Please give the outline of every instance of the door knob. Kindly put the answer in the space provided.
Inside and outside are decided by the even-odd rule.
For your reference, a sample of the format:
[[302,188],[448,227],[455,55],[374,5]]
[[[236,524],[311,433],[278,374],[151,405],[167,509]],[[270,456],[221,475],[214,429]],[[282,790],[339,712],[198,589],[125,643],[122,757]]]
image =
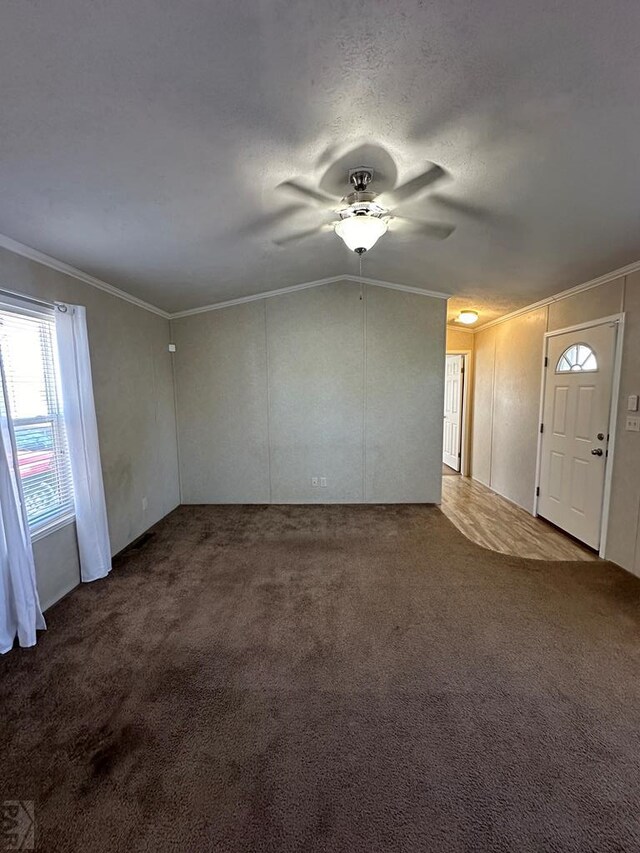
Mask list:
[[595,456],[602,456],[604,451],[600,448],[594,448],[596,449],[592,449],[591,454]]

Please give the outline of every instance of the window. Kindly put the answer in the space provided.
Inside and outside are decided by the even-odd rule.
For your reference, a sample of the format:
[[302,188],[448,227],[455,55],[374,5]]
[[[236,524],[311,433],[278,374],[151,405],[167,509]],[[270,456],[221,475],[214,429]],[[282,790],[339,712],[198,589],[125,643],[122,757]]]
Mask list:
[[73,514],[74,503],[71,474],[59,387],[55,341],[55,326],[53,314],[0,308],[0,350],[7,389],[8,416],[14,427],[19,472],[24,494],[26,511],[32,534]]
[[577,343],[567,348],[558,361],[556,368],[556,373],[571,372],[594,372],[598,370],[598,366],[596,356],[593,350],[587,344],[581,343]]

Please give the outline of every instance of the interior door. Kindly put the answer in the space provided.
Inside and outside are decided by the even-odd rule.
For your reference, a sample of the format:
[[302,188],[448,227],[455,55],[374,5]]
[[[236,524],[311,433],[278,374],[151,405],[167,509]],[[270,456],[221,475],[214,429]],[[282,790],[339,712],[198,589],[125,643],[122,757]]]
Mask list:
[[608,323],[600,326],[548,338],[546,387],[544,396],[538,513],[593,548],[599,548],[602,517],[615,346],[617,330],[616,324]]
[[460,471],[461,465],[461,438],[464,361],[464,355],[447,355],[446,359],[443,451],[443,462],[456,471]]

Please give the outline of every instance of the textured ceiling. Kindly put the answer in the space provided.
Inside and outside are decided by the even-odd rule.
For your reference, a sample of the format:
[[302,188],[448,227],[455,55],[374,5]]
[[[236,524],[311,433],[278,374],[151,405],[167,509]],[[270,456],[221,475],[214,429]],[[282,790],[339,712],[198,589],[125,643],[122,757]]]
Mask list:
[[[392,229],[363,260],[365,276],[456,294],[452,307],[479,307],[484,320],[640,258],[640,4],[635,0],[537,0],[392,0],[327,0],[317,3],[288,0],[4,0],[0,16],[0,232],[171,311],[179,310],[320,278],[357,272],[357,260],[330,231],[281,249],[272,240],[327,220],[325,212],[275,188],[294,176],[314,186],[334,187],[342,168],[367,164],[379,168],[382,188],[410,178],[432,161],[447,169],[448,179],[407,202],[403,214],[456,224],[455,234],[441,242]],[[285,224],[271,222],[272,213],[289,213]]]

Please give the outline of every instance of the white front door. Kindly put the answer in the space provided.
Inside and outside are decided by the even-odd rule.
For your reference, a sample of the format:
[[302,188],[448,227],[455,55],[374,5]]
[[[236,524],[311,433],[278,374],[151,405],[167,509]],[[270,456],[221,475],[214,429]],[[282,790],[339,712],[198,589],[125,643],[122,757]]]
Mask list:
[[538,514],[555,524],[593,548],[599,548],[602,517],[614,359],[617,328],[615,324],[607,324],[548,338],[546,387],[544,396]]
[[461,432],[462,418],[463,372],[464,355],[446,355],[444,419],[443,454],[443,462],[456,471],[460,471],[461,465]]

